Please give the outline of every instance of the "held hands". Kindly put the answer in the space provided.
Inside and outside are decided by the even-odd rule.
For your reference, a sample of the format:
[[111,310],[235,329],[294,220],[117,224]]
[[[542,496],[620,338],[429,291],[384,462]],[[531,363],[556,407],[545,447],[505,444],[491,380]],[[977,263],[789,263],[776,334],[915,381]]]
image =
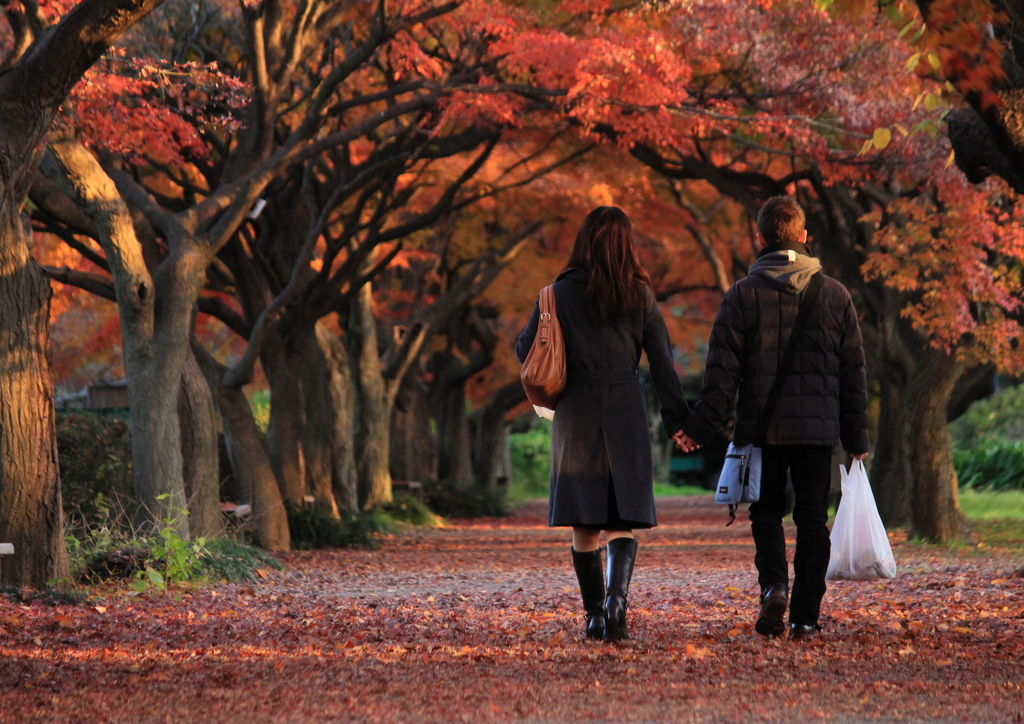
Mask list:
[[701,446],[684,432],[681,430],[671,437],[678,448],[687,453],[692,452],[700,448]]

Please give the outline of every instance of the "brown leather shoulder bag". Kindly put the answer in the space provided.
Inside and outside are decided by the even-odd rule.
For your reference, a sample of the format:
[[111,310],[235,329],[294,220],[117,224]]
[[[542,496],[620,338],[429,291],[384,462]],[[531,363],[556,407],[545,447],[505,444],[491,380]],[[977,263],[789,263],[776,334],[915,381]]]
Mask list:
[[541,289],[539,300],[539,321],[537,333],[526,359],[521,368],[521,380],[528,399],[536,406],[554,410],[566,384],[566,366],[564,342],[556,312],[553,284]]

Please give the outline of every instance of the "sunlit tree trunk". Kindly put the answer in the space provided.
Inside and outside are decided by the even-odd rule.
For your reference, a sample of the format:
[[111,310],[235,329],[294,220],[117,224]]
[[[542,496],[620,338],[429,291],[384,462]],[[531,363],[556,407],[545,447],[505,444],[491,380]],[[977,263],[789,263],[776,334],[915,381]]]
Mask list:
[[357,391],[355,439],[356,443],[359,499],[360,509],[367,510],[392,500],[391,478],[389,468],[389,439],[390,405],[380,363],[376,323],[373,315],[371,286],[368,282],[353,296],[350,322],[346,331],[349,340],[355,387]]
[[305,418],[302,439],[306,467],[307,483],[320,508],[337,517],[339,510],[358,511],[357,475],[353,435],[354,392],[347,354],[340,340],[319,322],[304,359],[302,371]]
[[50,290],[48,278],[29,256],[30,237],[4,177],[0,176],[0,357],[0,542],[14,544],[15,556],[5,556],[2,565],[3,580],[16,585],[43,588],[49,580],[68,578],[68,562],[63,535],[63,518],[56,445],[49,330]]
[[131,422],[135,498],[138,504],[136,524],[142,529],[163,525],[168,520],[181,538],[188,538],[187,504],[184,484],[178,399],[187,356],[194,304],[205,281],[205,270],[209,260],[208,247],[192,238],[179,239],[153,276],[146,268],[129,211],[109,176],[103,170],[93,155],[69,136],[52,139],[43,172],[78,202],[93,222],[113,277],[122,333],[124,362],[132,411]]

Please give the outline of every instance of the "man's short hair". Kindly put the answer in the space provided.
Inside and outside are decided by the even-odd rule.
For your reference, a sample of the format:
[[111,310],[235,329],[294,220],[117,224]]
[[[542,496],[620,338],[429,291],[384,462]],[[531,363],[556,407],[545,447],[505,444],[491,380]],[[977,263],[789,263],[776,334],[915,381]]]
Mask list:
[[757,221],[757,227],[767,246],[772,246],[784,243],[796,243],[801,241],[801,235],[805,228],[805,215],[799,203],[791,196],[772,197],[763,205],[758,214]]

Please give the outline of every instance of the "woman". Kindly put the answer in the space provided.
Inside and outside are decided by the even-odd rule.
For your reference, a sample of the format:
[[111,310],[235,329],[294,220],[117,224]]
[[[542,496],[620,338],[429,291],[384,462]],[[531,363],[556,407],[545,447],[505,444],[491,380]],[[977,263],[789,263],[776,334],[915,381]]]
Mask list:
[[[638,547],[632,531],[656,526],[651,449],[645,395],[636,373],[642,349],[647,354],[651,375],[662,406],[662,420],[670,437],[679,431],[689,414],[674,367],[667,328],[638,257],[632,226],[626,214],[617,207],[600,207],[589,213],[578,233],[570,259],[554,285],[556,314],[564,339],[568,385],[558,403],[552,430],[549,526],[573,526],[571,552],[587,620],[586,636],[610,642],[628,638],[626,615],[628,588]],[[539,310],[537,306],[515,348],[520,362],[526,358],[538,329]],[[607,532],[607,598],[599,548],[600,531]]]

